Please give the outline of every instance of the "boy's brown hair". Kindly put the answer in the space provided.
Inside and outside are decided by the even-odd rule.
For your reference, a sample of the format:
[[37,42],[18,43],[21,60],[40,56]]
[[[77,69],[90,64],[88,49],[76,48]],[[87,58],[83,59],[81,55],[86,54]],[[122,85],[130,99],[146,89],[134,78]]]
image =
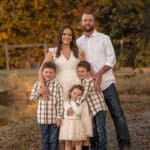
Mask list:
[[77,69],[79,67],[83,67],[84,68],[88,71],[91,71],[91,66],[89,62],[85,61],[80,61],[78,65],[77,64]]
[[55,63],[51,61],[48,61],[44,63],[42,67],[42,70],[46,69],[44,68],[49,68],[54,70],[56,73],[56,67]]

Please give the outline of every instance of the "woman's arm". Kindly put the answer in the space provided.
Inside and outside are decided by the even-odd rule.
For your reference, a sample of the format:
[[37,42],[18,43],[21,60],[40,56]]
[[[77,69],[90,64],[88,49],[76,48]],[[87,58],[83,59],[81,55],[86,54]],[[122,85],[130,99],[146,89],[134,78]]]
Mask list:
[[40,67],[38,74],[40,84],[43,91],[45,91],[43,95],[45,98],[48,97],[48,93],[49,94],[45,84],[44,79],[42,73],[43,64],[48,61],[52,61],[53,59],[52,53],[50,52],[48,52],[43,62],[42,61],[42,65]]
[[39,80],[42,86],[44,85],[45,86],[44,80],[42,74],[42,72],[43,64],[48,61],[52,61],[53,59],[52,53],[50,52],[49,51],[44,59],[44,61],[43,61],[41,66],[40,67],[38,75],[39,75]]
[[79,57],[80,61],[82,61],[86,60],[86,56],[85,52],[81,49],[79,47]]

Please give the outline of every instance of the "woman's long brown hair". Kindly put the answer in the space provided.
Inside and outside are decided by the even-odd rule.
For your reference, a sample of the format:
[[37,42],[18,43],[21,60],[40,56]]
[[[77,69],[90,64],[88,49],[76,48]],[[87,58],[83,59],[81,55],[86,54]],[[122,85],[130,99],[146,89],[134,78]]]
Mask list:
[[74,32],[71,26],[67,25],[65,25],[61,28],[60,29],[58,35],[57,46],[56,57],[59,57],[60,56],[60,52],[62,48],[62,36],[65,29],[70,29],[72,32],[72,42],[71,40],[70,46],[71,50],[76,58],[78,58],[79,54],[77,45],[76,44],[76,40]]

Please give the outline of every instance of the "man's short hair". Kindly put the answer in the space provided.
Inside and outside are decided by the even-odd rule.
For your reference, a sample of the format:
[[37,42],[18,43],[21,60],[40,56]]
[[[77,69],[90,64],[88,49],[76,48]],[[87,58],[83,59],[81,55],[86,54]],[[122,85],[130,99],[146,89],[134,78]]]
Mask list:
[[93,12],[89,11],[85,11],[82,16],[85,14],[88,14],[93,16],[93,17],[95,21],[95,16]]
[[51,61],[48,61],[44,63],[42,69],[43,71],[46,67],[47,68],[53,69],[56,73],[56,67],[55,63]]
[[77,69],[79,67],[83,67],[84,68],[88,71],[91,71],[91,66],[89,62],[85,61],[80,61],[78,65],[77,64]]

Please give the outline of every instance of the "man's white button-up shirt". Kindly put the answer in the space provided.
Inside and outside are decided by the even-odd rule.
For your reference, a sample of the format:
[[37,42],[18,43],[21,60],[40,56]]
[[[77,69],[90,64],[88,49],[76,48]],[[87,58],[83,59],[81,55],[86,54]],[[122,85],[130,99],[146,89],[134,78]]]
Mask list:
[[[77,39],[77,43],[78,47],[84,51],[86,55],[86,60],[91,64],[92,70],[95,74],[96,73],[105,65],[109,65],[108,66],[112,67],[115,65],[116,61],[116,59],[113,46],[112,47],[112,43],[109,37],[109,36],[106,35],[98,32],[96,31],[94,31],[90,37],[83,35]],[[103,74],[102,80],[101,89],[104,90],[108,87],[113,83],[115,83],[115,79],[114,75],[112,71],[112,69],[110,69],[110,70]]]

